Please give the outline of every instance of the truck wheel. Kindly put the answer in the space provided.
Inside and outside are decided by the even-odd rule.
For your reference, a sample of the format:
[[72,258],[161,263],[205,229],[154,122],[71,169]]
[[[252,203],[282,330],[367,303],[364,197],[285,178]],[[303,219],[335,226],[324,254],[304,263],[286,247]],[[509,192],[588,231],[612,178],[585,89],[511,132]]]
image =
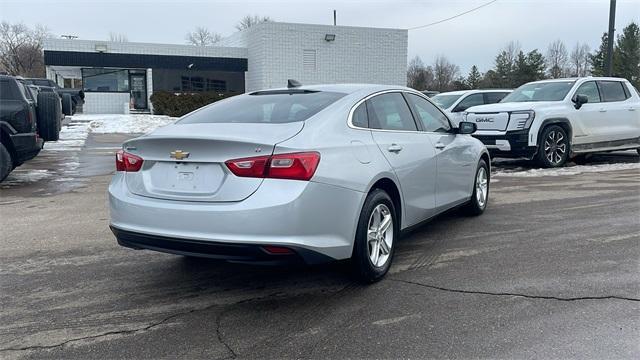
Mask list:
[[563,128],[557,125],[552,125],[545,128],[540,139],[538,151],[536,155],[537,161],[543,168],[549,168],[562,167],[567,161],[570,150],[569,140],[566,132]]
[[12,159],[10,154],[3,144],[0,143],[0,183],[9,175],[13,168],[13,164]]
[[66,115],[70,116],[73,115],[73,102],[72,98],[70,94],[62,94],[62,112]]
[[53,92],[40,92],[38,95],[37,120],[38,130],[39,136],[45,141],[56,141],[59,139],[60,121],[62,116],[59,96]]

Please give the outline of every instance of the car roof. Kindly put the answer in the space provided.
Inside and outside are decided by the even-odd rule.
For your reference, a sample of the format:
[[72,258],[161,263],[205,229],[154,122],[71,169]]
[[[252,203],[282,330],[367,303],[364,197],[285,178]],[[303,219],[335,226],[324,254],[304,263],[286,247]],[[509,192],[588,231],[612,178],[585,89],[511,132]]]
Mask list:
[[531,83],[539,83],[560,82],[564,82],[571,81],[576,82],[582,80],[592,80],[601,81],[605,80],[614,81],[625,81],[627,80],[623,78],[609,77],[595,77],[590,76],[586,77],[571,77],[567,78],[547,79],[530,82]]
[[475,89],[471,90],[462,90],[446,92],[440,93],[435,96],[442,95],[462,95],[476,93],[500,92],[509,92],[514,91],[511,89]]
[[[278,88],[259,90],[261,92],[291,90],[304,90],[317,91],[338,92],[347,94],[351,94],[364,91],[374,92],[388,90],[409,90],[414,92],[418,91],[402,86],[392,85],[366,84],[358,84],[354,83],[352,84],[327,84],[305,85],[293,88]],[[259,91],[254,91],[248,94],[258,92]]]

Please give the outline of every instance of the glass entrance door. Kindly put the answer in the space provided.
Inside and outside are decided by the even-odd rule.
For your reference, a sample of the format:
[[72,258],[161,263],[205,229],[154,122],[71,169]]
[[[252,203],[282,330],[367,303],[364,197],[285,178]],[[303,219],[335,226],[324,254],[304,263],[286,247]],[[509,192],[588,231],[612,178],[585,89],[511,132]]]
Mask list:
[[139,74],[134,73],[130,73],[129,79],[130,87],[131,104],[133,109],[147,109],[147,99],[146,78],[146,74],[143,73]]

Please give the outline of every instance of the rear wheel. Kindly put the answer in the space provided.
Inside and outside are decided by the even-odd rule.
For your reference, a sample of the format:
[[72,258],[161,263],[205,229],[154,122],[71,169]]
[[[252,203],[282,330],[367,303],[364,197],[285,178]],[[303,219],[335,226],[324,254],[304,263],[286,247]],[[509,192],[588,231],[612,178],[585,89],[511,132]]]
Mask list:
[[0,183],[7,177],[14,167],[12,159],[10,154],[3,144],[0,143]]
[[57,141],[59,138],[61,111],[60,100],[57,94],[52,92],[40,92],[38,96],[37,119],[38,131],[39,136],[45,141]]
[[395,241],[399,228],[395,208],[391,199],[386,192],[380,189],[375,189],[367,196],[358,222],[352,258],[352,263],[355,273],[359,280],[368,283],[379,281],[388,272],[393,258]]
[[465,207],[466,213],[476,216],[482,214],[486,208],[489,197],[489,186],[490,178],[488,165],[482,158],[478,164],[474,180],[474,186],[471,198]]
[[544,129],[541,138],[537,155],[537,162],[543,167],[548,168],[561,167],[566,163],[570,149],[569,148],[569,140],[566,131],[561,127],[557,125],[551,125]]

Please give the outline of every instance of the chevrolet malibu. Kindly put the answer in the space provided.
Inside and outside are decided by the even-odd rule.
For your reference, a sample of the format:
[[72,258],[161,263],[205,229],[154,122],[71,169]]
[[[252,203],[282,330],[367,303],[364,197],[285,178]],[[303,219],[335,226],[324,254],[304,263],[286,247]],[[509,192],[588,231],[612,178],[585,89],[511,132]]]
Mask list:
[[463,122],[456,126],[423,94],[408,88],[376,85],[328,85],[302,86],[291,81],[288,88],[252,92],[217,102],[186,115],[173,124],[126,142],[116,156],[116,173],[109,187],[111,217],[110,226],[120,245],[135,249],[147,249],[188,256],[200,256],[239,262],[277,263],[299,261],[310,264],[350,258],[356,275],[366,283],[383,278],[390,266],[398,238],[402,231],[416,226],[451,208],[462,206],[469,214],[480,215],[488,205],[490,162],[485,145],[469,135],[477,129],[475,124]]

